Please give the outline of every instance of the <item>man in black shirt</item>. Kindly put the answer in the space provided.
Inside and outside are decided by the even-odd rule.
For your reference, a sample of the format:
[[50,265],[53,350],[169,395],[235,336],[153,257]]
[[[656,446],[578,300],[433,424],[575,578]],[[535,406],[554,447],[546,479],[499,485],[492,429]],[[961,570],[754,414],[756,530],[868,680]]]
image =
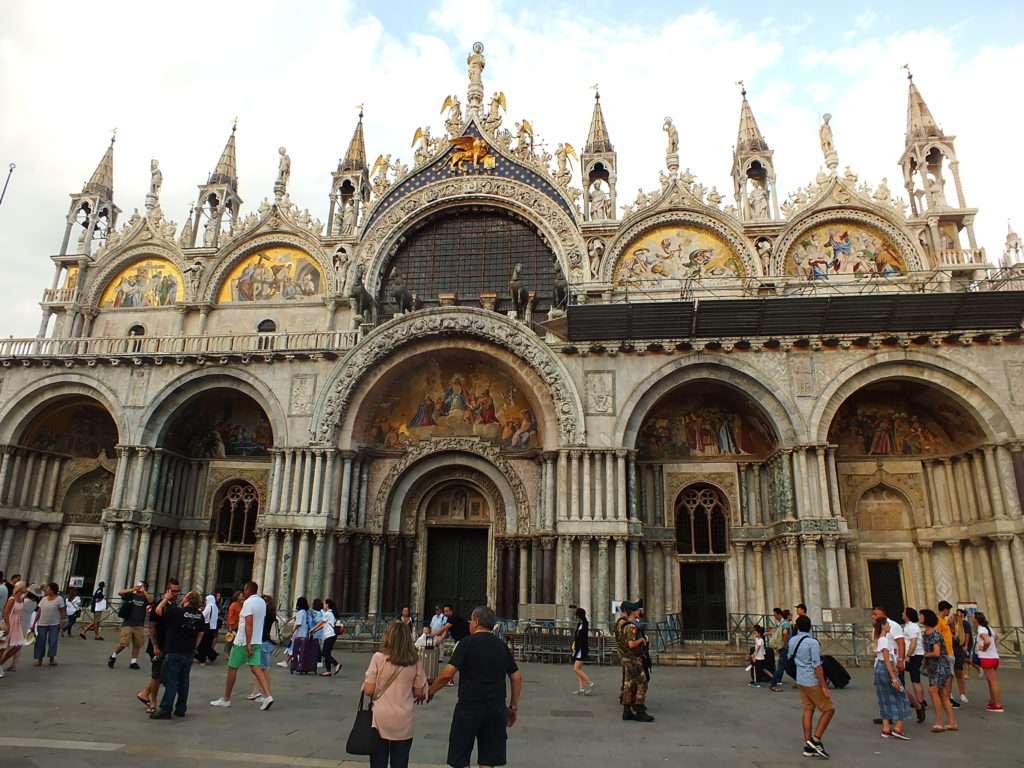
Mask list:
[[[166,645],[167,625],[155,611],[151,609],[148,616],[149,628],[149,639],[146,650],[151,660],[151,677],[146,687],[137,693],[136,698],[146,705],[147,711],[151,714],[156,711],[159,688],[162,681],[162,669],[164,657],[164,649]],[[171,595],[172,603],[177,601],[181,588],[177,579],[170,578],[167,585],[166,594]]]
[[118,616],[122,618],[123,622],[120,632],[118,644],[108,660],[108,667],[114,668],[118,654],[131,644],[131,657],[130,668],[134,670],[140,669],[137,657],[145,642],[145,627],[147,615],[147,609],[152,601],[152,597],[148,594],[146,581],[139,581],[134,587],[119,592],[122,603]]
[[163,671],[164,694],[158,710],[150,715],[151,719],[171,719],[172,708],[175,716],[184,717],[187,709],[190,672],[193,658],[205,627],[205,621],[201,612],[202,596],[196,591],[189,592],[180,607],[173,604],[174,596],[169,589],[155,610],[165,631]]
[[[459,691],[450,731],[447,764],[453,768],[467,768],[475,743],[477,747],[478,764],[483,768],[506,765],[507,727],[512,727],[516,721],[522,682],[521,674],[507,645],[492,632],[496,622],[494,610],[481,605],[472,612],[469,628],[470,634],[458,643],[450,660],[431,685],[428,694],[428,701],[459,673]],[[506,676],[511,680],[511,695],[506,706]]]

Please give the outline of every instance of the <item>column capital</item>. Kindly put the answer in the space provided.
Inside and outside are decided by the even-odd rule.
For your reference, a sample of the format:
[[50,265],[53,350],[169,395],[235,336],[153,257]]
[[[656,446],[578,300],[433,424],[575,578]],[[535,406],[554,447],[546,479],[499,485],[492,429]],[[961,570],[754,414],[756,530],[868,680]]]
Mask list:
[[800,542],[804,545],[810,545],[817,544],[821,537],[819,534],[809,533],[804,533],[799,535]]
[[316,530],[315,535],[316,543],[320,544],[325,540],[327,535],[325,530]]
[[581,458],[583,451],[579,449],[572,449],[568,451],[569,457],[573,462],[578,462]]
[[799,546],[800,542],[798,536],[794,535],[783,537],[782,541],[784,547],[794,552]]
[[1008,544],[1014,540],[1015,536],[1013,533],[992,533],[988,538],[1000,545]]
[[765,542],[760,541],[752,542],[752,547],[755,553],[761,554],[765,547]]
[[135,446],[135,451],[143,457],[153,450],[151,447],[143,445]]
[[952,549],[960,549],[962,542],[957,539],[953,540],[946,540],[945,542],[948,547]]
[[845,545],[848,552],[855,554],[859,551],[859,542],[851,540],[848,540]]
[[987,545],[985,537],[976,536],[970,538],[969,541],[972,546],[979,547],[983,547]]
[[46,525],[47,529],[52,532],[56,532],[60,530],[63,524],[57,523],[50,523]]
[[825,548],[828,549],[835,549],[839,541],[839,535],[823,535],[821,538]]
[[375,546],[381,545],[384,541],[385,537],[381,534],[371,534],[369,537],[370,542]]
[[620,459],[625,458],[631,453],[625,448],[617,448],[614,452],[615,456]]
[[933,542],[929,541],[920,541],[916,543],[917,548],[922,552],[930,552],[933,546]]
[[131,522],[121,522],[122,530],[125,531],[130,532],[139,527],[137,523]]
[[[201,540],[208,540],[211,535],[211,531],[198,531],[198,538]],[[259,529],[255,531],[255,535],[257,539],[264,538],[267,532],[263,529]]]
[[345,544],[349,542],[351,538],[351,534],[346,531],[338,531],[335,533],[335,537],[338,543]]
[[554,549],[556,538],[549,536],[545,536],[540,538],[540,544],[543,550],[549,551]]
[[389,549],[396,549],[398,545],[400,539],[400,535],[390,534],[385,535],[386,543],[386,547]]

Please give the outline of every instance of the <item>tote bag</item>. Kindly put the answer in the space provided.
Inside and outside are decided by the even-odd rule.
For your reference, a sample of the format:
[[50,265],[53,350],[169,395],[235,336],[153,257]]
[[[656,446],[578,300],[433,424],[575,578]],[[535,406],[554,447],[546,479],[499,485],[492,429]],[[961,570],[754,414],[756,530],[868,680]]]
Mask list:
[[351,755],[364,756],[369,756],[375,751],[380,741],[379,733],[373,725],[372,707],[374,701],[380,699],[391,685],[398,677],[404,668],[398,667],[395,672],[380,690],[376,691],[367,708],[363,708],[365,693],[361,693],[354,722],[346,743],[346,752]]

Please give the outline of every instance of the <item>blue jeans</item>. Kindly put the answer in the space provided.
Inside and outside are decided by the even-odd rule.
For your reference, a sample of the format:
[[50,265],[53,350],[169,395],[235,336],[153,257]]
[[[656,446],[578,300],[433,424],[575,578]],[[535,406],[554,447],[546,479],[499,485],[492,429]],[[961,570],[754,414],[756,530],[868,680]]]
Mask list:
[[781,683],[787,662],[788,652],[788,647],[784,647],[776,652],[776,666],[770,683],[773,687]]
[[[189,689],[190,672],[193,661],[193,654],[182,654],[175,653],[165,655],[162,670],[162,680],[165,690],[159,709],[163,713],[170,713],[173,707],[175,713],[182,717],[186,713]],[[175,707],[175,697],[178,699]]]
[[34,646],[34,658],[37,660],[42,660],[45,654],[52,660],[56,657],[60,630],[59,624],[50,626],[36,626],[36,638]]

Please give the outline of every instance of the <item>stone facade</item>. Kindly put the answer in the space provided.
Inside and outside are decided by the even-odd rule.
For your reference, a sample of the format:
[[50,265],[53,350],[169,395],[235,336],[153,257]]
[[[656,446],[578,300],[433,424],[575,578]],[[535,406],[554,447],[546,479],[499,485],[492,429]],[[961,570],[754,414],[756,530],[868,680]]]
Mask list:
[[[785,202],[776,200],[774,157],[759,132],[744,90],[734,163],[735,205],[682,171],[672,138],[659,188],[616,211],[616,158],[598,101],[582,156],[583,190],[573,188],[569,144],[548,157],[525,119],[503,130],[504,94],[483,105],[482,48],[471,55],[467,111],[450,96],[446,139],[418,130],[413,168],[384,156],[368,168],[361,119],[332,185],[330,221],[322,225],[288,199],[289,160],[283,147],[274,198],[242,217],[232,136],[181,232],[160,211],[157,175],[145,208],[119,227],[113,198],[113,145],[82,192],[74,194],[38,338],[0,341],[0,568],[41,581],[78,577],[120,588],[141,577],[158,584],[171,574],[207,590],[251,577],[286,606],[299,596],[333,596],[342,612],[380,615],[439,599],[486,599],[511,619],[528,603],[554,604],[561,619],[577,604],[605,623],[612,599],[643,596],[655,620],[680,612],[690,628],[723,630],[727,614],[758,614],[803,600],[819,620],[822,608],[976,600],[999,625],[1022,625],[1024,445],[1020,327],[934,332],[803,333],[781,337],[751,333],[582,342],[566,329],[566,306],[727,298],[1003,291],[1022,287],[1015,261],[997,272],[974,241],[973,216],[963,200],[951,137],[942,136],[912,81],[904,172],[911,208],[839,167],[827,120],[821,130],[825,170]],[[453,283],[402,270],[438,220],[483,211],[523,224],[556,272],[552,284],[483,284],[472,273]],[[484,251],[466,272],[486,272],[497,255]],[[955,176],[955,201],[943,194],[945,168]],[[478,552],[466,532],[486,532]]]

